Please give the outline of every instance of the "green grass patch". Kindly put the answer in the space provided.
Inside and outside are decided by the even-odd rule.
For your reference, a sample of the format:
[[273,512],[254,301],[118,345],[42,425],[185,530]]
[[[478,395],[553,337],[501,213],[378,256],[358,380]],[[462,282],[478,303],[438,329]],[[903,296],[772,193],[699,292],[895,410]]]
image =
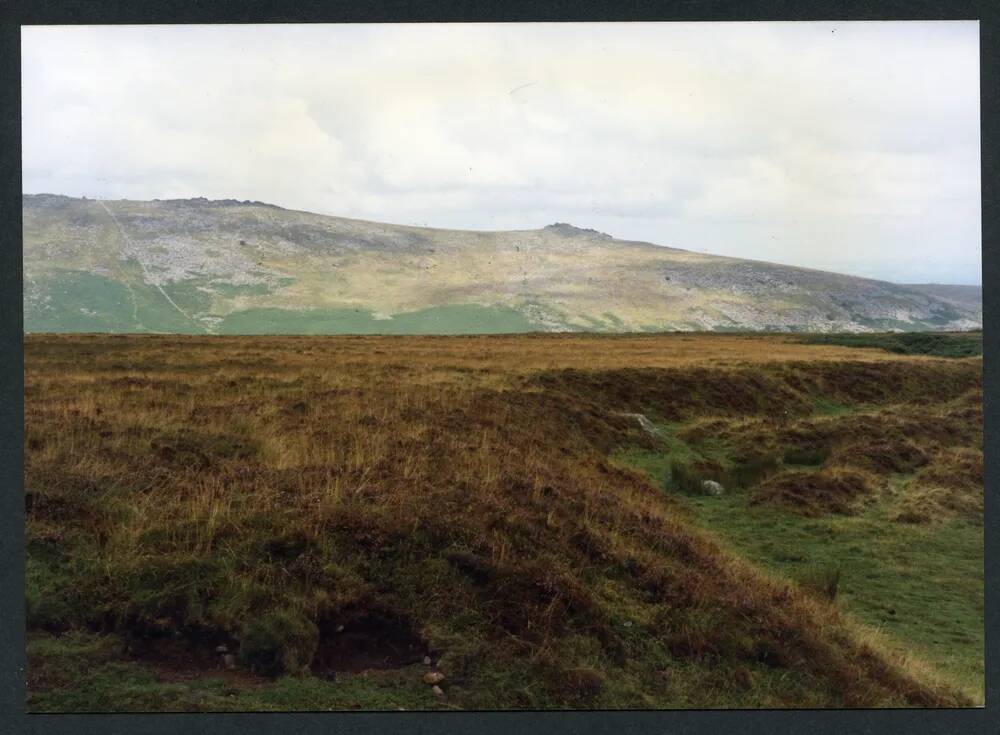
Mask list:
[[972,357],[982,355],[982,331],[972,331],[961,333],[910,332],[896,333],[872,333],[814,334],[800,339],[805,344],[825,344],[852,347],[880,349],[897,354],[922,355],[957,358]]
[[[96,333],[103,332],[122,333],[164,332],[190,334],[205,332],[203,326],[187,318],[174,308],[156,287],[134,280],[127,285],[117,280],[93,273],[67,270],[54,270],[25,283],[24,314],[24,331],[30,333]],[[166,286],[165,291],[174,290],[182,301],[199,298],[204,295],[193,290],[189,293],[180,287]]]
[[656,452],[635,448],[624,448],[617,451],[614,457],[629,465],[645,471],[657,479],[664,491],[693,495],[703,494],[703,481],[712,480],[720,483],[728,491],[745,488],[780,468],[780,459],[771,452],[751,450],[741,457],[741,461],[734,461],[727,454],[727,447],[721,442],[711,437],[704,438],[696,450],[674,433],[684,424],[672,423],[662,423],[657,425],[663,450]]
[[[620,622],[625,632],[633,630],[624,659],[617,665],[610,665],[598,641],[582,634],[509,660],[502,668],[476,660],[450,666],[439,698],[421,678],[430,669],[419,664],[396,669],[338,672],[334,680],[303,674],[268,678],[223,670],[181,671],[129,657],[119,637],[74,630],[57,635],[31,631],[27,645],[30,712],[257,711],[348,711],[542,709],[571,707],[583,709],[684,709],[707,704],[712,707],[807,706],[821,704],[810,679],[799,672],[748,662],[738,671],[701,662],[685,662],[674,658],[659,640],[642,634],[637,625],[626,629],[627,617]],[[717,623],[706,610],[704,619],[688,617],[684,625],[710,628]]]
[[493,307],[470,304],[435,307],[394,315],[388,319],[378,319],[369,311],[362,309],[337,309],[291,310],[275,308],[254,308],[228,314],[218,330],[223,334],[384,334],[388,335],[411,334],[498,334],[532,332],[540,327],[518,311],[507,307]]
[[[271,289],[264,285],[233,286],[199,278],[165,284],[162,291],[133,277],[128,284],[105,276],[81,271],[53,270],[26,282],[24,305],[24,330],[29,333],[124,333],[161,332],[190,334],[207,332],[208,328],[197,317],[210,313],[217,298],[266,295]],[[472,304],[453,304],[397,314],[387,319],[378,319],[370,310],[345,308],[296,310],[269,307],[251,308],[231,313],[224,317],[217,331],[222,334],[260,335],[265,334],[383,334],[392,335],[513,334],[537,331],[542,327],[520,311],[509,307]],[[193,317],[186,318],[177,307]]]
[[[838,603],[861,621],[887,634],[905,650],[925,660],[978,701],[983,699],[984,685],[983,528],[960,520],[924,525],[903,524],[891,520],[891,501],[875,502],[858,515],[805,518],[774,507],[751,506],[745,493],[727,493],[719,497],[690,496],[682,499],[695,521],[739,555]],[[633,449],[616,455],[617,460],[649,473],[659,485],[669,484],[670,459],[660,453]]]
[[841,416],[855,411],[856,409],[850,406],[821,398],[814,399],[815,414],[821,416]]
[[449,702],[437,699],[421,678],[427,667],[413,666],[400,669],[339,674],[334,681],[310,676],[284,676],[276,679],[254,678],[242,673],[235,677],[224,671],[186,672],[181,676],[169,670],[130,659],[123,651],[122,641],[115,636],[73,631],[58,636],[41,633],[30,633],[28,640],[29,712],[246,711],[288,711],[413,710],[449,708]]

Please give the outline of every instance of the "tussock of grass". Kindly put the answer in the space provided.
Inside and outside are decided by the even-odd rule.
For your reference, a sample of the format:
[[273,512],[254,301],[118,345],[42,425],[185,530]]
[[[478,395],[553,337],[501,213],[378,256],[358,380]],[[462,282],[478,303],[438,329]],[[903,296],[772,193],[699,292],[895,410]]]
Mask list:
[[[739,559],[692,525],[675,503],[640,474],[611,463],[607,454],[624,445],[651,451],[658,443],[620,412],[634,409],[659,419],[719,416],[702,427],[704,450],[690,453],[749,490],[779,478],[783,432],[794,432],[835,446],[841,431],[814,417],[816,400],[884,405],[930,397],[950,403],[954,421],[975,406],[961,402],[980,383],[977,365],[903,360],[770,363],[711,371],[667,359],[679,339],[443,338],[193,339],[110,337],[31,337],[26,342],[26,474],[29,550],[29,624],[33,630],[101,633],[128,644],[107,666],[129,666],[138,690],[125,695],[102,668],[79,685],[92,699],[61,697],[65,684],[46,679],[45,656],[32,655],[33,694],[49,706],[173,707],[179,690],[163,685],[165,640],[189,647],[193,662],[220,643],[236,653],[240,673],[263,678],[252,701],[278,708],[321,700],[330,675],[358,683],[366,666],[379,681],[408,693],[421,674],[410,654],[426,651],[446,675],[444,700],[429,695],[386,697],[383,687],[355,687],[359,706],[486,707],[938,706],[968,702],[957,690],[914,672],[887,652],[864,642],[835,606]],[[212,693],[192,700],[191,709],[229,708]],[[695,355],[736,338],[701,337]],[[899,430],[919,419],[900,408]],[[769,436],[758,453],[747,451],[757,435]],[[841,419],[879,431],[853,413]],[[768,340],[743,341],[767,352]],[[641,370],[623,367],[636,354]],[[848,469],[816,470],[846,477]],[[927,424],[924,435],[948,431]]]
[[846,469],[811,471],[792,470],[784,472],[769,479],[757,487],[751,499],[752,504],[781,504],[805,515],[818,515],[824,513],[850,513],[858,499],[872,492],[871,486],[863,475]]
[[931,462],[914,475],[907,486],[907,493],[899,505],[896,519],[908,523],[923,523],[946,520],[958,517],[975,524],[981,524],[983,517],[983,492],[984,484],[982,451],[962,447],[948,449],[938,453]]

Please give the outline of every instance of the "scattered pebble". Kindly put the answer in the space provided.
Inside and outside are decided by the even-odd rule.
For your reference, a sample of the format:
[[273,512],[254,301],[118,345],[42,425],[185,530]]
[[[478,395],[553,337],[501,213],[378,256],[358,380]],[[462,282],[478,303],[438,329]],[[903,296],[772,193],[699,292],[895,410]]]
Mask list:
[[431,665],[432,661],[430,656],[425,656],[423,659],[423,664],[428,666]]
[[444,691],[438,685],[434,685],[432,688],[432,692],[437,696],[439,697],[443,697],[444,695]]
[[220,654],[224,654],[228,652],[228,647],[225,645],[218,645],[215,649],[216,653]]

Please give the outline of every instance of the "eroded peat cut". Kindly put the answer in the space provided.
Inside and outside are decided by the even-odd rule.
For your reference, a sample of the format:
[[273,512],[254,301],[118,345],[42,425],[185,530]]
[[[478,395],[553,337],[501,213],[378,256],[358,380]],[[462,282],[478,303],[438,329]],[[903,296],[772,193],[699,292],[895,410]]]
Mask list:
[[[964,706],[982,699],[982,467],[981,360],[895,355],[884,351],[798,343],[783,337],[724,335],[417,337],[38,336],[26,337],[26,474],[30,703],[31,710],[808,707]],[[888,608],[900,617],[941,603],[953,622],[938,645],[914,619],[879,636],[871,630]],[[900,552],[915,544],[937,551],[934,558]],[[924,575],[923,588],[888,583]]]

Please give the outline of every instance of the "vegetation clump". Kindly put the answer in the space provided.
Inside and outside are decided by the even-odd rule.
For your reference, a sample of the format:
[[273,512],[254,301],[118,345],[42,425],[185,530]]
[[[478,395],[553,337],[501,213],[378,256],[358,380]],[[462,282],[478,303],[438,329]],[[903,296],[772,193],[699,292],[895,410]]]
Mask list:
[[907,493],[897,513],[897,520],[908,523],[926,523],[959,517],[976,524],[982,524],[983,514],[983,493],[984,481],[982,452],[967,448],[953,448],[940,452],[933,460],[914,475],[907,489]]
[[974,357],[982,355],[982,330],[957,333],[919,332],[817,334],[801,338],[805,344],[824,344],[879,349],[898,354],[958,358]]
[[319,636],[317,626],[310,620],[297,613],[279,610],[249,619],[240,634],[239,659],[250,671],[267,676],[275,676],[285,673],[295,674],[304,672],[309,668],[317,648]]
[[855,499],[871,493],[871,487],[863,475],[847,470],[821,471],[807,471],[796,470],[784,472],[769,479],[757,487],[752,498],[752,503],[782,504],[804,515],[816,515],[827,512],[846,514],[855,511]]

